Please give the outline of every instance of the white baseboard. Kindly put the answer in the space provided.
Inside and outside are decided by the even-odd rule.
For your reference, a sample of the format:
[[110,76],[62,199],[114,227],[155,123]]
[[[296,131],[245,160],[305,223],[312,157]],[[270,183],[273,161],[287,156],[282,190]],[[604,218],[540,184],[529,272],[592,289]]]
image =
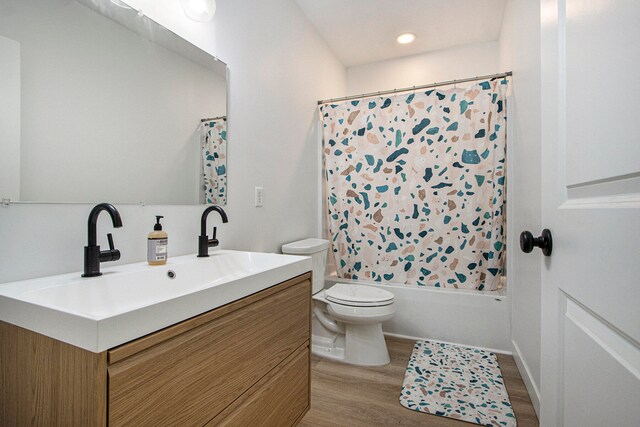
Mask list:
[[384,335],[399,338],[413,340],[427,340],[440,343],[449,344],[465,347],[473,348],[481,350],[489,351],[495,353],[510,355],[513,353],[507,351],[494,349],[464,344],[444,341],[421,337],[409,336],[400,334],[384,332]]
[[540,393],[533,379],[530,371],[526,363],[522,357],[518,346],[512,339],[511,341],[513,350],[512,353],[518,369],[525,385],[538,418],[540,419]]

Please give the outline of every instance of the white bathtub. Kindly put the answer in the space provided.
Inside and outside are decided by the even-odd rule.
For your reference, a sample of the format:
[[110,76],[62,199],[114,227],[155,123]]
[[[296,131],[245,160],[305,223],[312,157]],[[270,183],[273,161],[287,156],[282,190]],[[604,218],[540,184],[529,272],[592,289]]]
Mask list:
[[329,287],[336,283],[370,284],[390,291],[395,294],[396,312],[395,317],[383,324],[384,334],[417,339],[428,339],[477,347],[503,353],[510,353],[509,338],[509,309],[505,290],[491,291],[481,291],[433,288],[391,283],[386,284],[340,279],[335,276],[326,276],[325,287]]

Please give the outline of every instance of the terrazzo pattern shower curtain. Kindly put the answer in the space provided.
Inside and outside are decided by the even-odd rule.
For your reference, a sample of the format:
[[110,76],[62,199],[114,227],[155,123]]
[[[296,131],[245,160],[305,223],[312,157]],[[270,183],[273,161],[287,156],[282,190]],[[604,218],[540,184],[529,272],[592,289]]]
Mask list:
[[203,176],[205,203],[209,204],[226,205],[227,197],[227,167],[226,165],[227,143],[226,120],[221,119],[215,121],[205,122],[202,126],[202,144]]
[[490,290],[497,289],[503,266],[505,246],[503,217],[504,213],[506,130],[506,80],[483,81],[467,88],[437,89],[326,105],[322,106],[324,170],[328,202],[328,218],[333,252],[339,276],[345,278],[451,288]]

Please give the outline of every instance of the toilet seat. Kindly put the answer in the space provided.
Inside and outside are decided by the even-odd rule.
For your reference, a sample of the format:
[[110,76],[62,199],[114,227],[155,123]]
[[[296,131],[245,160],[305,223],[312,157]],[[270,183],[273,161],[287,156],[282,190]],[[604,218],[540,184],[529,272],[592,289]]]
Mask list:
[[394,301],[394,295],[390,292],[373,286],[338,283],[326,290],[324,296],[327,301],[340,305],[356,307],[377,307],[391,305]]

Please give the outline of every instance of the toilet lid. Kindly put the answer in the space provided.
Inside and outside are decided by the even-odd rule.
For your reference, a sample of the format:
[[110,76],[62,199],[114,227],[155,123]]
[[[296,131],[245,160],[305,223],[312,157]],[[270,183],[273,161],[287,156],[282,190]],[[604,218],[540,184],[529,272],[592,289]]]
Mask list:
[[393,293],[373,286],[349,284],[343,284],[339,283],[326,290],[325,298],[329,301],[341,304],[357,306],[369,306],[373,305],[378,306],[392,304],[394,297]]

